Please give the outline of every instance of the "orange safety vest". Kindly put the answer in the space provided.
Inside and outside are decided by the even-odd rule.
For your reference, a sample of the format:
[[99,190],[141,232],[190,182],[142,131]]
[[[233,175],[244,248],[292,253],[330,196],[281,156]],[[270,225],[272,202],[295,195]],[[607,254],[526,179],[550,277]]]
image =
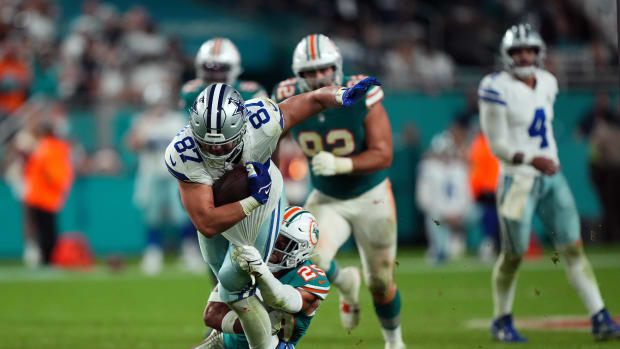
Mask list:
[[469,155],[470,169],[469,174],[470,184],[474,197],[477,198],[483,193],[495,193],[497,186],[500,171],[499,166],[499,162],[495,156],[492,153],[486,139],[482,133],[479,133],[474,139],[469,149]]
[[[3,59],[4,60],[0,60],[0,80],[9,77],[16,80],[21,85],[25,85],[30,77],[30,72],[28,67],[23,63],[19,61]],[[2,91],[0,94],[0,110],[6,113],[13,113],[24,103],[27,97],[25,88],[23,89],[19,89],[7,91]]]
[[73,170],[71,162],[71,148],[69,143],[57,138],[47,136],[41,140],[36,149],[27,160],[25,168],[25,195],[24,199],[27,204],[51,212],[57,212],[61,210],[66,197],[70,190],[73,179]]

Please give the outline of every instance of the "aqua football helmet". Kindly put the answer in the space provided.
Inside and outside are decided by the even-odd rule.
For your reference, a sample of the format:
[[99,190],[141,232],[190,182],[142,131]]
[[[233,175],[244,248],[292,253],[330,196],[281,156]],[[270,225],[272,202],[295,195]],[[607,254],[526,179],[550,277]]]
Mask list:
[[202,44],[195,58],[195,65],[197,77],[202,80],[208,83],[224,82],[230,85],[234,84],[238,77],[242,73],[241,62],[241,56],[236,46],[228,39],[219,37],[207,41]]
[[313,254],[314,248],[318,242],[319,232],[317,221],[311,213],[303,208],[298,206],[289,206],[285,210],[278,237],[274,246],[272,254],[279,253],[283,256],[279,261],[274,263],[270,257],[267,264],[270,270],[274,272],[281,270],[293,268],[309,259]]
[[[343,80],[342,56],[337,46],[326,36],[322,34],[312,34],[303,38],[297,45],[293,54],[292,70],[299,79],[302,90],[307,91],[313,90],[326,85],[341,85]],[[325,81],[314,79],[307,79],[302,76],[302,72],[311,71],[334,66],[334,72],[329,81]]]
[[[524,78],[533,75],[536,67],[543,67],[546,50],[546,46],[539,33],[528,24],[518,24],[508,29],[504,35],[500,47],[500,52],[502,61],[506,70],[520,77]],[[511,55],[511,51],[518,48],[534,48],[537,52],[537,57],[534,65],[524,66],[518,66]]]
[[233,161],[243,148],[243,139],[246,129],[247,111],[242,97],[233,87],[223,83],[217,83],[208,86],[198,96],[190,109],[190,125],[193,137],[197,143],[200,154],[207,160],[216,161]]

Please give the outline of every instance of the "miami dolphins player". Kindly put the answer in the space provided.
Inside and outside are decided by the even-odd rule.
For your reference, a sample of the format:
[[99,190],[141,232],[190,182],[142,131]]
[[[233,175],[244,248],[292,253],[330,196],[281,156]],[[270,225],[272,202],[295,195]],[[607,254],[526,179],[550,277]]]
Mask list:
[[[361,279],[359,269],[352,267],[340,269],[333,259],[336,253],[353,232],[360,253],[366,282],[372,294],[375,310],[381,324],[386,348],[404,348],[400,324],[401,298],[393,278],[397,234],[395,205],[386,169],[390,166],[393,155],[391,129],[387,114],[381,103],[383,93],[380,87],[372,87],[366,94],[363,102],[346,109],[321,112],[296,126],[291,128],[292,134],[311,163],[311,178],[314,189],[304,206],[316,216],[323,228],[314,259],[319,267],[327,271],[328,278],[340,291],[340,308],[341,320],[345,329],[350,330],[358,325],[360,308],[358,295]],[[308,91],[318,90],[325,86],[339,85],[352,86],[364,76],[343,76],[342,57],[337,47],[326,35],[312,34],[303,38],[296,47],[293,56],[292,68],[296,77],[284,81],[275,87],[273,97],[279,102]]]
[[243,72],[241,65],[241,57],[237,48],[231,40],[227,38],[218,37],[206,41],[202,44],[195,58],[195,64],[196,78],[185,83],[181,89],[180,94],[180,104],[181,108],[186,109],[190,107],[196,99],[199,94],[209,85],[213,83],[222,82],[233,86],[241,95],[244,100],[268,96],[266,90],[258,83],[254,81],[248,81],[238,80],[239,75]]
[[[176,135],[166,149],[165,160],[169,172],[178,180],[182,202],[196,228],[203,257],[220,282],[220,298],[230,306],[240,318],[251,348],[271,348],[275,338],[271,337],[269,319],[264,307],[254,295],[255,290],[248,275],[232,260],[231,253],[234,246],[254,245],[266,259],[272,249],[282,214],[281,210],[283,181],[281,174],[270,158],[282,132],[324,109],[352,105],[359,100],[372,85],[379,84],[375,78],[369,78],[349,88],[339,87],[327,87],[313,92],[300,95],[278,104],[265,97],[245,101],[233,87],[223,83],[210,85],[200,93],[190,109],[190,123]],[[217,207],[214,206],[212,184],[235,164],[244,164],[248,170],[248,184],[251,195],[239,201]]]
[[494,267],[492,275],[494,318],[490,329],[493,339],[505,342],[523,342],[527,340],[513,327],[512,308],[515,294],[517,270],[528,247],[533,215],[536,213],[545,225],[565,265],[568,278],[582,300],[591,318],[592,324],[592,334],[597,341],[620,337],[620,328],[611,318],[605,307],[592,269],[584,253],[580,236],[579,217],[573,196],[566,180],[561,173],[556,143],[553,132],[554,104],[558,89],[557,79],[542,67],[545,54],[545,46],[539,34],[529,24],[518,24],[507,30],[501,42],[500,51],[505,67],[504,71],[488,75],[481,81],[479,91],[479,103],[482,129],[495,156],[499,158],[501,166],[501,175],[498,190],[497,202],[500,219],[502,251]]
[[[280,338],[281,348],[292,348],[296,346],[308,329],[311,321],[321,303],[326,297],[329,291],[329,283],[324,272],[317,266],[308,261],[318,240],[319,234],[317,222],[313,215],[297,205],[286,208],[276,243],[267,263],[263,262],[262,257],[253,246],[238,247],[235,251],[235,258],[245,271],[255,275],[258,285],[257,293],[261,294],[265,305],[271,309],[270,314],[272,321],[272,332],[277,332]],[[237,316],[226,304],[218,300],[217,289],[212,292],[204,313],[205,325],[218,330],[193,349],[248,349],[248,344]]]

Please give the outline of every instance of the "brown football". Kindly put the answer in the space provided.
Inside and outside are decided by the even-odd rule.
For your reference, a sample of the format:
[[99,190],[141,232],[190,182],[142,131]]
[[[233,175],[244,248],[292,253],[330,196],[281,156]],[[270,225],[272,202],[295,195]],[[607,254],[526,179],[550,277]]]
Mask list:
[[228,171],[221,177],[215,181],[212,187],[214,198],[214,203],[216,207],[242,200],[250,195],[250,189],[249,191],[247,172],[244,165],[235,165],[232,170]]

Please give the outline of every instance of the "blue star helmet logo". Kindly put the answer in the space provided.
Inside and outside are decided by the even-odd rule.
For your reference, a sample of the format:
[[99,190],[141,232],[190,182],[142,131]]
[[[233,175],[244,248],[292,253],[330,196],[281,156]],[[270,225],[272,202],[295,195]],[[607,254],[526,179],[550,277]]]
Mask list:
[[244,104],[241,100],[230,97],[228,99],[228,104],[233,103],[236,107],[235,112],[234,110],[233,115],[235,115],[243,112],[245,108]]

